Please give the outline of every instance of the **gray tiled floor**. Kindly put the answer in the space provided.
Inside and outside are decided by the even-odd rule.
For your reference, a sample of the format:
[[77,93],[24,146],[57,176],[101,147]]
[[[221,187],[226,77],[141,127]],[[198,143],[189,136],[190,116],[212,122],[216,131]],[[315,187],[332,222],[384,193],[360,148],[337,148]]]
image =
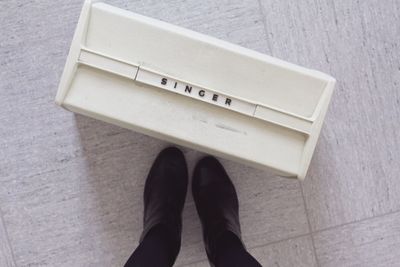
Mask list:
[[[298,64],[328,72],[338,79],[338,85],[306,181],[302,184],[224,160],[223,161],[237,188],[241,204],[241,217],[245,242],[251,253],[265,266],[400,266],[400,183],[396,182],[400,167],[400,95],[400,4],[397,0],[335,1],[306,0],[296,1],[249,0],[197,1],[113,0],[108,2],[121,7],[221,38]],[[121,266],[135,247],[141,231],[142,204],[141,199],[145,176],[152,161],[160,149],[166,146],[164,142],[101,122],[66,112],[52,103],[81,6],[81,1],[4,1],[0,2],[0,266]],[[199,222],[189,193],[184,212],[183,244],[176,266],[208,266],[202,244]],[[191,169],[203,154],[183,148]]]
[[[309,172],[308,179],[303,185],[310,219],[313,229],[320,229],[400,210],[400,184],[397,179],[400,172],[399,156],[400,146],[400,110],[399,106],[400,92],[400,34],[399,1],[346,1],[346,5],[320,5],[322,23],[317,32],[329,29],[326,33],[328,37],[321,42],[326,54],[326,65],[339,82],[329,114],[314,159],[314,163]],[[335,189],[327,191],[327,188]]]
[[[249,249],[250,253],[257,258],[258,258],[262,266],[273,266],[288,267],[292,266],[301,267],[312,267],[317,266],[316,263],[313,251],[311,239],[309,236],[301,236],[303,237],[295,238],[291,239],[280,242],[275,242],[268,245]],[[189,267],[206,267],[210,266],[207,261],[203,261],[187,265]]]
[[319,232],[314,235],[316,250],[321,266],[380,266],[384,267],[395,266],[399,266],[400,262],[400,251],[399,247],[400,237],[400,214],[397,212],[353,223],[351,223],[331,229]]

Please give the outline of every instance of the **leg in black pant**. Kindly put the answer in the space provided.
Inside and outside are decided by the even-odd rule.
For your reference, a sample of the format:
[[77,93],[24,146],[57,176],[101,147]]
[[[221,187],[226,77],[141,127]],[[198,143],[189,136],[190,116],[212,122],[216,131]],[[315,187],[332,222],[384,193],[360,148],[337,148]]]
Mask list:
[[218,267],[261,267],[260,263],[259,263],[248,253],[240,240],[236,235],[231,232],[225,232],[217,242],[216,249],[216,255],[215,266]]
[[221,267],[262,267],[246,250],[241,240],[241,233],[239,219],[239,205],[237,195],[233,184],[223,167],[218,160],[212,157],[206,157],[197,164],[194,171],[192,186],[192,191],[196,206],[202,225],[204,242],[208,258],[212,266]]
[[147,178],[144,193],[144,228],[139,245],[125,265],[125,267],[168,267],[173,266],[180,249],[182,224],[181,219],[181,215],[186,195],[188,180],[187,168],[183,153],[176,148],[167,148],[160,153],[153,164]]
[[167,234],[167,230],[161,225],[153,227],[146,236],[131,256],[125,265],[125,267],[152,267],[156,266],[163,267],[170,267],[170,259],[172,256],[172,252],[169,247],[170,240]]

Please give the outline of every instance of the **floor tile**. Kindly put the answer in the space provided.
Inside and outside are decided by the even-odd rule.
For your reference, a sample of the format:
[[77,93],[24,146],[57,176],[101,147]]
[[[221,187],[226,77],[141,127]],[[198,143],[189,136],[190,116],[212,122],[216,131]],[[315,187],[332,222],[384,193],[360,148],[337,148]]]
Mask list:
[[[279,242],[264,246],[249,249],[249,252],[259,261],[262,266],[273,266],[286,267],[299,266],[310,267],[317,266],[315,260],[315,256],[312,247],[311,238],[308,236],[304,236]],[[203,261],[190,264],[184,266],[191,267],[210,267],[208,261]]]
[[282,267],[299,266],[310,267],[317,266],[313,249],[312,244],[311,237],[307,236],[283,241],[269,245],[248,250],[256,259],[258,259],[262,266],[278,266]]
[[0,266],[9,267],[14,267],[15,265],[11,248],[10,243],[9,245],[8,235],[5,228],[2,217],[1,210],[0,211]]
[[303,185],[312,230],[318,230],[394,211],[400,210],[400,185],[397,180],[400,169],[400,134],[398,133],[400,117],[399,105],[400,101],[399,40],[399,28],[400,20],[398,13],[400,6],[398,1],[317,1],[311,0],[295,1],[277,1],[261,0],[271,53],[275,56],[309,67],[328,72],[338,80],[337,85],[306,180]]
[[[13,158],[18,160],[12,162],[5,168],[8,175],[1,180],[0,201],[11,243],[13,247],[17,266],[121,266],[136,246],[142,227],[142,194],[145,175],[148,170],[150,161],[164,145],[162,142],[106,124],[93,137],[87,129],[94,129],[87,120],[81,129],[82,135],[77,131],[68,131],[68,126],[55,137],[51,137],[54,133],[34,134],[35,142],[25,146],[24,141],[18,141],[19,151]],[[93,146],[85,144],[97,138],[103,142],[92,141]],[[70,123],[66,119],[62,125],[66,126]],[[75,124],[80,125],[81,121],[78,117]],[[136,183],[136,187],[125,185]],[[71,119],[73,124],[73,114]]]
[[399,266],[400,260],[400,212],[390,214],[349,224],[317,233],[314,237],[317,256],[321,267],[337,266],[381,267]]

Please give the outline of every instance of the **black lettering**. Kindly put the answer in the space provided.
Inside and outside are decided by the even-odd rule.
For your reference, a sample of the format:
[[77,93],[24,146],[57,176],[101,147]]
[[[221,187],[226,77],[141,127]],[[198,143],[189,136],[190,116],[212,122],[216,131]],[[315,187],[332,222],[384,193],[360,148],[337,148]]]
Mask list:
[[164,85],[168,84],[167,83],[167,78],[162,78],[161,80],[161,84]]
[[200,90],[199,93],[199,94],[200,97],[204,97],[205,93],[205,91],[204,90]]
[[226,97],[225,105],[226,105],[230,106],[231,104],[231,99],[227,98]]
[[215,101],[217,101],[218,97],[218,95],[217,94],[213,94],[212,100]]
[[177,86],[177,82],[175,82],[174,87],[175,89]]
[[192,87],[190,87],[187,85],[186,84],[185,91],[186,92],[191,93]]

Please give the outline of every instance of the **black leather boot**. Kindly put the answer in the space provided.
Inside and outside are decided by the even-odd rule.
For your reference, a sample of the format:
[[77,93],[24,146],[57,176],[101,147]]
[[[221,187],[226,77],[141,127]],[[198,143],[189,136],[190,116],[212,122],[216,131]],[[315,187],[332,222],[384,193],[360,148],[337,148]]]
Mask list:
[[241,233],[239,219],[239,207],[237,195],[233,184],[222,165],[214,157],[208,156],[199,161],[195,168],[193,176],[192,187],[193,195],[197,210],[201,221],[203,232],[203,237],[208,258],[212,266],[215,266],[216,252],[216,243],[223,233],[229,231],[236,235],[241,242]]
[[187,165],[183,154],[180,150],[174,147],[169,147],[160,152],[152,166],[149,173],[145,184],[144,195],[144,221],[143,232],[141,236],[141,242],[149,231],[156,225],[163,225],[168,231],[171,242],[171,266],[175,261],[180,249],[181,241],[182,222],[181,217],[187,191],[188,179]]

